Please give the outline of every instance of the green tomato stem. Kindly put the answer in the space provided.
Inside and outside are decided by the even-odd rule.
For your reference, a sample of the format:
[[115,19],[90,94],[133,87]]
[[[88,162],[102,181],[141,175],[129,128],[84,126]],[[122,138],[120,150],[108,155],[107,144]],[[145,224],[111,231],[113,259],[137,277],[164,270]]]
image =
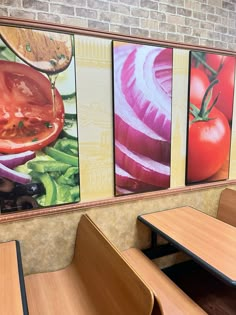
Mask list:
[[192,52],[192,55],[202,64],[212,73],[213,77],[216,77],[218,73],[218,72],[213,69],[213,68],[209,66],[207,62],[200,56],[198,52]]
[[[214,101],[212,107],[211,105],[210,110],[207,110],[209,103],[211,99],[212,90],[213,86],[217,84],[219,81],[216,79],[211,82],[206,91],[203,98],[200,111],[198,115],[201,118],[206,118],[206,120],[208,119],[208,115],[211,110],[216,103],[218,96],[217,97]],[[209,94],[210,92],[210,96]]]

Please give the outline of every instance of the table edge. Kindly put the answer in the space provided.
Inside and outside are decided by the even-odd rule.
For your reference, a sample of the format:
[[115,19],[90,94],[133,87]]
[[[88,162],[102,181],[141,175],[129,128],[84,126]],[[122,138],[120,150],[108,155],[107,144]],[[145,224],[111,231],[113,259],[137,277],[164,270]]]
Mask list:
[[29,315],[28,308],[28,306],[26,292],[24,278],[23,267],[21,254],[20,243],[18,240],[15,240],[16,248],[17,263],[18,269],[19,280],[21,296],[23,313],[25,315]]

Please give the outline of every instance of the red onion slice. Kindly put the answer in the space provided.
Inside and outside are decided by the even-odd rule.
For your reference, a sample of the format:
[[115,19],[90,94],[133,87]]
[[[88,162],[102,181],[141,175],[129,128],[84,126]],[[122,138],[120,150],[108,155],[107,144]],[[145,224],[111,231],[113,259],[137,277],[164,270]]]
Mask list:
[[140,154],[148,156],[153,159],[162,163],[166,164],[170,164],[170,143],[169,143],[150,128],[138,117],[131,106],[127,102],[121,90],[121,71],[124,59],[128,55],[126,54],[130,52],[131,48],[125,50],[123,49],[116,52],[116,61],[114,65],[114,81],[116,82],[115,89],[115,139],[124,145],[130,150],[134,151]]
[[[153,46],[142,45],[140,46],[134,45],[133,50],[126,59],[123,65],[121,75],[121,85],[122,91],[127,101],[140,119],[158,134],[168,141],[170,142],[171,128],[171,101],[172,79],[172,49],[168,48],[161,48]],[[123,45],[119,48],[122,49]]]
[[133,194],[134,192],[135,191],[131,191],[127,189],[120,187],[116,185],[116,195],[123,195],[127,194],[125,195],[129,194]]
[[130,174],[121,168],[117,165],[115,166],[116,172],[116,185],[129,191],[138,192],[144,192],[157,190],[159,187],[145,183],[141,181],[134,177]]
[[15,154],[3,155],[0,156],[0,163],[10,168],[14,168],[19,165],[25,164],[28,161],[32,159],[36,156],[35,153],[35,152],[29,150],[24,152]]
[[154,134],[148,132],[151,130],[143,124],[135,121],[135,117],[130,116],[127,110],[127,117],[122,116],[122,117],[115,113],[115,138],[130,150],[149,157],[154,160],[167,165],[170,163],[170,144],[166,141]]
[[120,167],[139,180],[148,184],[154,185],[163,188],[169,187],[170,181],[170,167],[163,164],[157,162],[145,156],[140,155],[130,151],[124,146],[117,141],[115,143],[115,150],[116,162]]
[[27,184],[27,183],[31,182],[31,177],[30,175],[21,173],[11,169],[0,163],[0,177],[3,177],[12,181],[15,182],[23,184]]

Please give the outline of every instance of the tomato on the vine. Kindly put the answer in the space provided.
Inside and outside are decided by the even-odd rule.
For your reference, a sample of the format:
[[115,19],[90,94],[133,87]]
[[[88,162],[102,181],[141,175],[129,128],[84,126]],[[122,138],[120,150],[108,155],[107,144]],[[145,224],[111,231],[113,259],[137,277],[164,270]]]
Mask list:
[[235,57],[233,57],[227,56],[224,61],[224,63],[221,69],[216,77],[219,81],[219,82],[213,89],[213,98],[216,98],[218,95],[218,100],[215,106],[221,111],[224,113],[228,120],[229,121],[233,120],[232,119],[233,108],[234,92],[235,68]]
[[[202,181],[214,175],[222,166],[225,161],[226,161],[229,154],[230,144],[230,128],[229,123],[224,114],[216,108],[214,107],[218,99],[212,99],[212,91],[218,83],[218,80],[213,80],[207,87],[201,100],[201,105],[190,102],[189,113],[189,122],[187,155],[188,159],[187,164],[187,183]],[[196,93],[191,85],[190,90],[190,101],[191,99],[191,91]]]
[[193,104],[199,108],[200,108],[202,101],[204,95],[210,83],[210,82],[207,76],[204,72],[204,71],[198,68],[191,68],[190,77],[190,103]]
[[54,88],[54,103],[52,94],[53,95],[50,82],[45,76],[38,71],[26,65],[14,62],[4,61],[0,61],[0,93],[1,97],[0,118],[0,152],[5,153],[16,153],[28,150],[38,150],[49,144],[57,138],[63,127],[64,121],[64,108],[63,101],[58,91]]
[[224,64],[225,60],[226,60],[227,56],[218,54],[206,53],[205,58],[205,60],[208,66],[209,66],[216,72],[218,72]]

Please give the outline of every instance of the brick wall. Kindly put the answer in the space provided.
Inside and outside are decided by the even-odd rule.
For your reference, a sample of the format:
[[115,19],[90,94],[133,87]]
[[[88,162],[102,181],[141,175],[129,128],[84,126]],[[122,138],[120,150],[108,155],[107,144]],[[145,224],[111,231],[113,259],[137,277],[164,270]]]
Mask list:
[[66,0],[0,0],[0,16],[7,16],[53,22],[119,33],[172,41],[198,45],[236,50],[236,0]]

